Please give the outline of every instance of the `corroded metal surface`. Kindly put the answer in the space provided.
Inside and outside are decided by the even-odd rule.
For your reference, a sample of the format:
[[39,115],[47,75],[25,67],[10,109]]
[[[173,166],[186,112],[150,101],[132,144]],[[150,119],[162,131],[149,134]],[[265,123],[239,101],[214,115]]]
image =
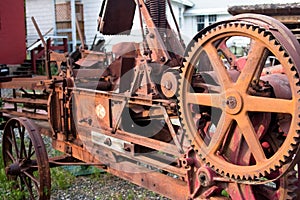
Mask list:
[[[180,92],[180,108],[183,125],[192,144],[199,152],[201,158],[219,173],[232,178],[244,180],[250,179],[254,180],[271,172],[294,155],[292,152],[297,148],[298,126],[298,116],[297,112],[298,106],[298,79],[295,75],[298,71],[299,62],[297,57],[289,57],[285,55],[296,55],[293,48],[288,48],[291,53],[275,42],[274,36],[267,33],[263,28],[253,24],[238,22],[221,24],[196,41],[182,70]],[[293,97],[287,96],[276,98],[268,92],[267,82],[260,82],[261,72],[269,55],[275,56],[284,69],[285,75],[288,80],[287,84],[291,89]],[[251,45],[244,65],[237,69],[227,69],[217,52],[220,41],[239,36],[251,39]],[[290,121],[285,140],[281,145],[281,149],[271,157],[267,157],[261,143],[263,135],[274,134],[270,129],[276,121],[272,121],[266,116],[271,114],[290,116]],[[202,66],[208,65],[216,73],[218,92],[210,88],[211,82],[203,81],[208,85],[200,91],[190,87],[194,76],[201,76]],[[199,115],[201,120],[205,112],[211,119],[195,124],[193,119]],[[240,159],[250,154],[253,163],[242,164]],[[227,71],[236,70],[240,72],[237,80],[233,79]],[[209,62],[201,64],[201,56],[208,57]],[[289,47],[289,42],[281,38],[281,43]],[[242,151],[238,157],[232,157],[233,152]],[[196,111],[191,112],[190,105],[197,107]],[[256,122],[260,118],[267,121],[261,121],[261,125]],[[241,138],[237,140],[232,138],[239,134]],[[209,122],[209,128],[205,127]]]
[[[4,131],[4,158],[8,176],[13,174],[18,176],[30,170],[35,170],[46,175],[44,179],[28,176],[34,182],[39,183],[38,192],[41,199],[50,199],[50,193],[41,192],[50,189],[49,161],[51,167],[63,165],[93,165],[122,178],[161,194],[172,199],[231,199],[235,200],[246,199],[289,199],[297,199],[298,181],[294,167],[299,159],[298,147],[299,143],[299,84],[300,48],[297,41],[289,30],[277,21],[271,18],[259,15],[240,15],[226,21],[214,24],[198,33],[188,46],[186,54],[183,55],[184,46],[169,25],[166,15],[166,1],[151,0],[121,1],[107,1],[103,4],[100,15],[100,31],[107,34],[130,33],[133,11],[136,4],[140,15],[142,41],[120,42],[112,47],[112,52],[98,52],[82,49],[76,53],[81,56],[66,57],[62,54],[54,53],[49,51],[47,57],[61,65],[59,76],[29,77],[4,77],[0,79],[0,89],[12,89],[12,97],[2,96],[3,105],[1,109],[1,114],[7,122]],[[38,132],[52,138],[52,147],[66,155],[48,159]],[[234,42],[242,40],[248,43],[239,56]],[[22,138],[25,128],[30,140],[27,147]],[[37,147],[41,147],[34,151],[34,160],[26,151]],[[40,126],[35,128],[25,116],[33,120]],[[21,144],[18,148],[15,136],[21,136]],[[15,156],[10,152],[20,150]],[[124,20],[117,16],[126,16]]]

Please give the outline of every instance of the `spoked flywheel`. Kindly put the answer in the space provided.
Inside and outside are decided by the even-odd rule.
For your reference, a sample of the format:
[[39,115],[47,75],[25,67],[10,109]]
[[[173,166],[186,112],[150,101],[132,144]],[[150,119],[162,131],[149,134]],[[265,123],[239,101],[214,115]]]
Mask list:
[[51,183],[50,171],[47,153],[42,138],[34,124],[29,119],[23,118],[12,118],[5,125],[3,136],[3,157],[6,174],[9,180],[14,181],[14,187],[22,192],[24,199],[50,199]]
[[[299,69],[300,63],[298,54],[295,52],[295,48],[300,48],[299,44],[293,44],[279,33],[275,34],[253,23],[240,20],[221,23],[199,36],[192,46],[187,56],[181,75],[178,97],[179,101],[180,117],[187,136],[192,146],[206,164],[220,174],[238,180],[261,180],[271,174],[286,163],[291,161],[299,141],[299,118],[298,114],[299,102]],[[269,142],[263,139],[270,134],[280,139],[278,146],[275,151],[269,152]]]

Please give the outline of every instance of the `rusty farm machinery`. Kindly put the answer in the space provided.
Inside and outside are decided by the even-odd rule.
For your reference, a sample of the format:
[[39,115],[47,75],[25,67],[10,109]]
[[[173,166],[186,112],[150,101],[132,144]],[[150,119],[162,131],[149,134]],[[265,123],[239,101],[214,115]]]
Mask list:
[[[49,51],[45,55],[47,63],[59,57],[59,74],[55,75],[51,74],[49,65],[45,65],[47,76],[17,77],[1,77],[0,89],[12,89],[12,97],[2,96],[1,116],[4,120],[2,147],[4,164],[8,178],[17,182],[15,186],[27,191],[29,199],[50,199],[51,189],[50,168],[63,165],[92,165],[103,169],[110,173],[173,199],[254,199],[258,200],[271,199],[298,199],[299,132],[300,50],[299,43],[291,31],[275,19],[263,15],[249,14],[238,15],[228,20],[213,24],[199,32],[186,48],[178,31],[172,30],[166,16],[166,7],[171,4],[169,0],[104,0],[99,17],[99,31],[105,35],[129,35],[132,27],[134,13],[137,12],[141,23],[141,42],[126,41],[114,44],[111,52],[98,52],[81,48],[78,57],[67,56],[63,58]],[[241,39],[249,44],[240,57],[233,53],[230,44]],[[53,148],[64,153],[62,157],[49,157],[42,137],[49,137]]]

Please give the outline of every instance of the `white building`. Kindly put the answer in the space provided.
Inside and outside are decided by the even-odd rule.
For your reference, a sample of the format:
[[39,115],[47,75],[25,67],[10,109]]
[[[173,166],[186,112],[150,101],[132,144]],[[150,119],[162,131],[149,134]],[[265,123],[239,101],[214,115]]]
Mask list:
[[[246,0],[217,0],[213,1],[203,0],[171,0],[172,7],[181,31],[186,38],[186,42],[196,34],[201,29],[212,23],[226,19],[230,17],[227,10],[230,6],[239,5],[263,4],[278,3],[290,3],[297,2],[297,0],[286,0],[283,2],[279,0],[254,0],[250,1]],[[31,16],[34,16],[40,27],[42,33],[46,33],[52,28],[51,35],[56,35],[60,30],[56,27],[55,12],[55,5],[60,3],[71,2],[77,2],[83,5],[84,32],[86,44],[91,45],[94,39],[95,34],[97,34],[97,20],[102,0],[97,1],[93,0],[26,0],[26,13],[27,33],[28,45],[29,45],[38,39],[37,33],[31,21]],[[138,12],[136,12],[133,29],[139,27],[138,16]],[[76,29],[73,21],[73,26],[65,31],[70,31],[71,28],[73,32],[77,30]],[[168,12],[167,18],[171,20],[171,14]],[[175,28],[174,24],[170,23],[172,27]]]
[[[73,0],[26,0],[26,14],[27,36],[27,40],[28,46],[33,43],[39,38],[31,19],[31,17],[34,17],[38,24],[42,34],[48,33],[48,35],[55,35],[63,31],[67,34],[68,31],[71,31],[70,28],[63,30],[59,29],[56,24],[56,20],[55,5],[72,1]],[[74,0],[74,2],[83,4],[84,31],[85,38],[86,44],[91,45],[97,32],[97,20],[102,2],[102,0],[97,1],[93,0]],[[191,7],[195,4],[189,0],[172,0],[172,6],[176,17],[181,27],[183,27],[184,19],[184,12],[187,7]],[[136,12],[133,29],[139,29],[138,12]],[[168,19],[171,19],[171,14],[168,14]],[[170,25],[174,27],[174,23]]]
[[195,35],[198,31],[212,23],[230,18],[232,16],[227,12],[228,8],[232,6],[245,5],[265,4],[292,3],[300,2],[299,0],[255,0],[217,0],[213,1],[205,0],[191,0],[194,4],[194,6],[186,9],[184,12],[184,25],[182,29],[183,34],[190,36]]

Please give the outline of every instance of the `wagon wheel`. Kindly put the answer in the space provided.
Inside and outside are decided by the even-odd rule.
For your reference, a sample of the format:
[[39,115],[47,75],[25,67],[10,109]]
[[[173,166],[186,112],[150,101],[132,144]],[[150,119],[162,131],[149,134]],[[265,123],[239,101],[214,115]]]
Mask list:
[[[222,23],[205,33],[195,41],[188,54],[181,76],[179,90],[179,107],[181,121],[192,146],[207,165],[214,169],[218,173],[231,178],[241,180],[258,180],[283,166],[285,162],[290,162],[299,143],[299,117],[298,113],[299,103],[299,68],[300,64],[299,57],[291,43],[279,34],[275,35],[264,28],[248,22],[238,21]],[[227,67],[222,54],[219,50],[219,46],[224,41],[236,37],[241,37],[251,40],[251,45],[244,66],[237,69]],[[268,87],[261,77],[266,63],[266,59],[271,56],[277,59],[285,73],[280,75],[286,80],[289,96],[264,96]],[[277,150],[269,157],[265,152],[261,139],[264,134],[273,134],[269,130],[270,121],[262,122],[262,126],[254,127],[256,116],[263,115],[271,115],[270,119],[284,134],[284,139]],[[243,152],[250,155],[252,161],[247,164],[241,163],[243,156],[238,157],[232,156],[236,146],[234,142],[244,141]],[[278,123],[274,120],[280,120],[286,118],[284,125]],[[237,141],[231,140],[236,135],[241,136]],[[210,73],[210,79],[204,77]],[[206,120],[211,123],[202,123]],[[272,93],[270,86],[268,92]],[[200,81],[196,78],[205,80]],[[298,43],[297,48],[300,48]]]
[[47,153],[41,136],[38,131],[37,127],[28,119],[24,118],[11,118],[6,124],[4,128],[3,139],[3,144],[2,148],[3,152],[3,157],[6,174],[9,180],[14,181],[14,188],[24,192],[23,199],[50,199],[51,183],[50,171]]

